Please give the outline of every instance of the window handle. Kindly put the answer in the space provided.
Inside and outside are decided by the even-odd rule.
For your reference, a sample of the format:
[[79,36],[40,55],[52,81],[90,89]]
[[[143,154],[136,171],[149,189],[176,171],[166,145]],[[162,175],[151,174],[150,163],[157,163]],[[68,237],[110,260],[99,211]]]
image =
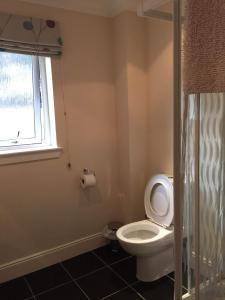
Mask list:
[[18,139],[20,135],[20,129],[17,133],[17,135],[16,139],[11,142],[14,144],[18,144]]

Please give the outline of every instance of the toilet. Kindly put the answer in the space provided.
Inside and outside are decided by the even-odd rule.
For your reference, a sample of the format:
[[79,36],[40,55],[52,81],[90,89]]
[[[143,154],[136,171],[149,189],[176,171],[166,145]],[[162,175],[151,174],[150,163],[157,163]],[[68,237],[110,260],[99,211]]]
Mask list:
[[174,241],[174,230],[172,225],[174,214],[173,189],[173,178],[162,173],[151,178],[148,182],[145,191],[144,202],[146,215],[147,219],[142,221],[131,223],[121,227],[117,232],[117,237],[122,248],[129,253],[137,257],[137,278],[142,281],[149,282],[154,281],[174,271],[174,255],[173,251]]

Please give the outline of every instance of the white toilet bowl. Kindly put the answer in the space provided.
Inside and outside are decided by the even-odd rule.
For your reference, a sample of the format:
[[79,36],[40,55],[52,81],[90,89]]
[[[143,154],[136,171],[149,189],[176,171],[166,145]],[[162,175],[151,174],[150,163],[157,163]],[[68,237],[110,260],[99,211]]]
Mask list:
[[173,255],[174,237],[173,225],[172,227],[171,225],[173,218],[173,189],[172,178],[165,175],[156,175],[147,183],[145,194],[145,208],[148,219],[141,221],[128,224],[120,228],[117,232],[117,236],[122,248],[132,255],[137,256],[137,278],[142,281],[153,281],[162,277],[174,270],[174,259]]

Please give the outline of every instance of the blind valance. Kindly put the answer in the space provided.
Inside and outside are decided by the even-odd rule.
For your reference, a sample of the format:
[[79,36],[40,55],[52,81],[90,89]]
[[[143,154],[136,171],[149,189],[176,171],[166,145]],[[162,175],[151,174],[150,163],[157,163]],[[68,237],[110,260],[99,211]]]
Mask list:
[[8,14],[0,12],[0,51],[6,51],[27,54],[35,55],[52,56],[60,56],[62,53],[62,46],[63,42],[59,32],[59,24],[55,21],[50,19],[46,20],[42,19]]

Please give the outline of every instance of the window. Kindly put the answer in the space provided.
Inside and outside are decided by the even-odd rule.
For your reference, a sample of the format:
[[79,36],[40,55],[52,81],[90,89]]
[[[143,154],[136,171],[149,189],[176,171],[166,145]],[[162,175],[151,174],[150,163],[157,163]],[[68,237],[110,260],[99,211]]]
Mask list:
[[51,68],[51,62],[50,58],[41,57],[29,55],[0,52],[0,141],[0,152],[4,153],[8,151],[18,151],[31,149],[56,147],[56,141],[55,122]]

